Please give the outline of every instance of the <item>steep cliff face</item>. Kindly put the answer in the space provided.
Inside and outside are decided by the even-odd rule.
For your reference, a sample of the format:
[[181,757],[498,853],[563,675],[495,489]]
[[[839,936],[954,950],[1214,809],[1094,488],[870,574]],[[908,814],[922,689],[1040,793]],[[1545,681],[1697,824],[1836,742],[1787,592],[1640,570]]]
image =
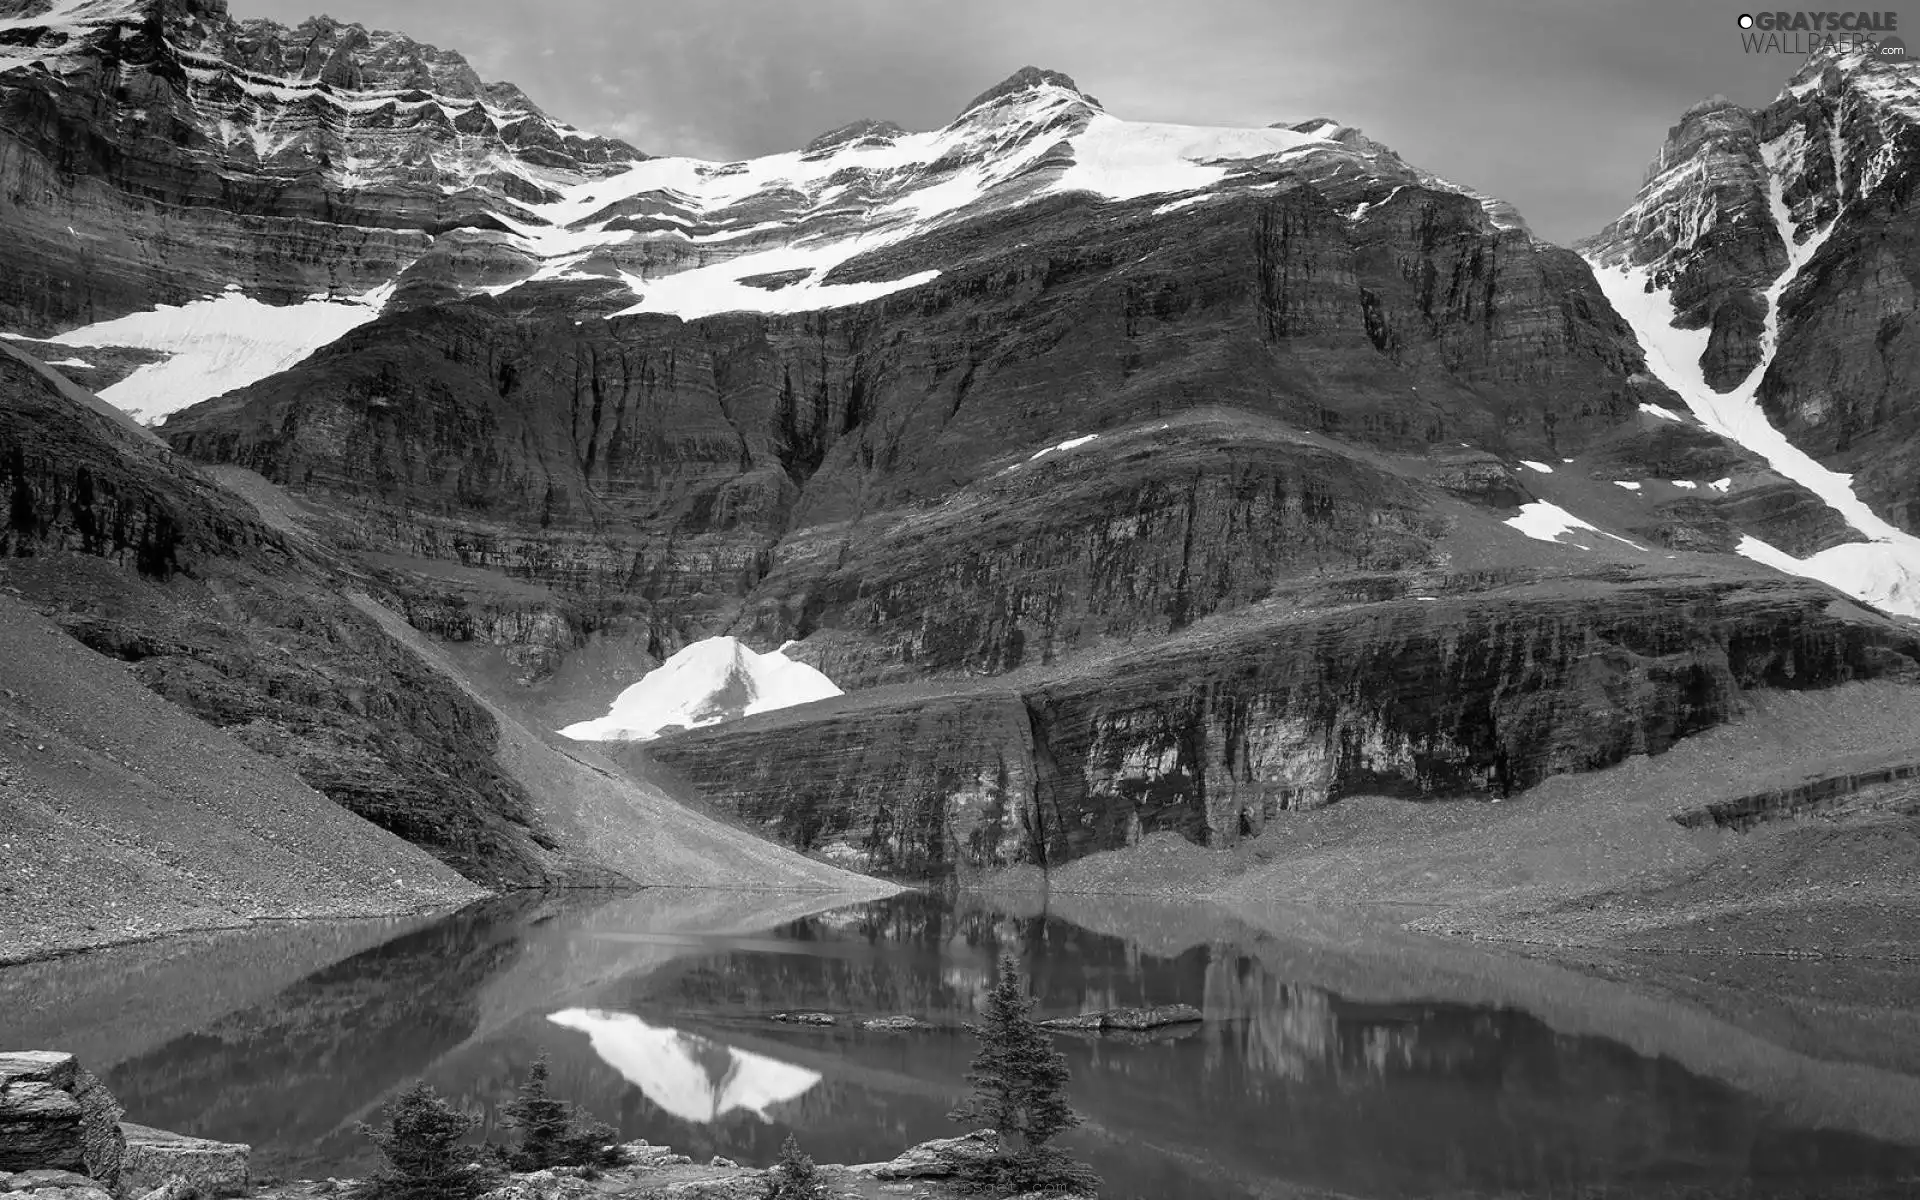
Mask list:
[[[1915,321],[1915,293],[1920,284],[1920,225],[1913,212],[1916,180],[1920,178],[1920,90],[1910,69],[1889,69],[1875,63],[1834,62],[1806,72],[1768,113],[1770,121],[1802,132],[1809,164],[1784,197],[1802,228],[1828,229],[1817,253],[1781,300],[1779,351],[1759,387],[1758,398],[1767,415],[1795,442],[1826,464],[1853,475],[1857,494],[1904,530],[1920,530],[1920,457],[1920,410],[1912,402],[1920,353],[1920,324]],[[1820,188],[1822,158],[1838,163],[1834,185],[1839,204],[1828,228],[1833,201],[1805,195]],[[1823,147],[1817,113],[1827,105],[1836,113],[1839,135]]]
[[432,852],[473,880],[495,884],[532,884],[569,868],[538,844],[529,798],[492,761],[496,732],[490,717],[330,592],[327,564],[316,564],[137,426],[84,407],[57,377],[0,345],[0,491],[9,496],[0,572],[15,591],[90,648],[122,661],[149,688],[270,757],[280,759],[327,798]]
[[[1357,216],[1311,186],[1225,196],[1163,214],[1158,205],[1066,197],[985,215],[839,267],[850,285],[900,274],[919,252],[951,265],[937,280],[884,299],[811,313],[604,317],[620,289],[585,282],[529,285],[498,297],[386,315],[282,376],[170,419],[169,442],[198,459],[243,465],[297,489],[346,503],[369,542],[394,552],[497,569],[613,606],[667,652],[702,634],[737,628],[777,642],[843,628],[867,648],[846,658],[855,682],[932,669],[1005,669],[1059,646],[1165,632],[1299,572],[1390,570],[1426,562],[1435,520],[1393,474],[1424,471],[1428,447],[1470,441],[1496,454],[1557,459],[1596,447],[1669,393],[1637,371],[1637,348],[1573,256],[1493,224],[1475,200],[1394,184]],[[1413,468],[1382,466],[1377,452],[1415,457]]]
[[1549,579],[1452,594],[1342,605],[1271,603],[1198,625],[1185,634],[1028,683],[886,689],[706,730],[668,735],[649,751],[745,818],[784,838],[881,872],[940,879],[1016,863],[1060,863],[1165,830],[1211,846],[1258,834],[1278,810],[1321,806],[1356,792],[1420,797],[1509,795],[1554,774],[1605,767],[1630,755],[1656,753],[1739,712],[1749,688],[1821,687],[1861,678],[1920,679],[1920,636],[1809,583],[1749,578],[1615,575]]
[[1710,331],[1701,365],[1708,383],[1723,391],[1742,380],[1761,360],[1760,342],[1765,320],[1764,287],[1786,267],[1786,252],[1774,230],[1768,193],[1770,177],[1757,115],[1718,96],[1685,112],[1649,168],[1647,181],[1626,214],[1583,246],[1596,261],[1648,267],[1650,280],[1671,292],[1677,327]]
[[393,279],[445,230],[466,226],[502,228],[492,216],[641,156],[623,144],[579,133],[548,118],[512,85],[482,83],[460,55],[322,17],[290,30],[266,21],[232,19],[223,0],[9,0],[0,6],[0,191],[10,252],[0,275],[0,325],[26,332],[50,332],[218,292],[231,283],[276,304],[316,294],[360,294]]
[[1749,548],[1753,554],[1909,613],[1920,593],[1920,543],[1912,538],[1915,423],[1906,395],[1915,349],[1909,329],[1915,278],[1908,201],[1916,161],[1920,90],[1912,66],[1857,49],[1813,55],[1772,105],[1753,112],[1719,101],[1696,107],[1672,131],[1635,203],[1621,219],[1582,245],[1614,304],[1633,320],[1659,374],[1709,429],[1743,443],[1828,503],[1866,543],[1781,552],[1777,544]]

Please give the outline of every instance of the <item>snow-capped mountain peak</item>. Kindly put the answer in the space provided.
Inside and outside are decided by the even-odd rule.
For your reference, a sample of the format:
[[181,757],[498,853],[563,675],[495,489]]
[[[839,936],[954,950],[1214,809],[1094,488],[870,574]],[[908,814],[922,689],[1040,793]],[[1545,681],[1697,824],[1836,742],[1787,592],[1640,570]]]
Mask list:
[[1704,426],[1752,450],[1783,475],[1822,498],[1863,541],[1845,542],[1799,560],[1749,536],[1740,551],[1777,568],[1819,579],[1893,611],[1920,615],[1920,541],[1882,517],[1856,489],[1852,476],[1835,470],[1794,441],[1769,407],[1770,375],[1789,336],[1785,311],[1851,210],[1872,209],[1891,172],[1909,160],[1917,72],[1854,50],[1813,55],[1772,105],[1755,112],[1716,97],[1689,108],[1670,132],[1633,203],[1619,219],[1580,246],[1611,301],[1636,330],[1653,373],[1681,396]]
[[1011,99],[1019,99],[1026,93],[1036,91],[1066,93],[1094,109],[1102,109],[1098,100],[1082,91],[1071,77],[1062,72],[1031,66],[1021,68],[999,83],[979,94],[961,110],[960,118],[984,106],[999,105]]

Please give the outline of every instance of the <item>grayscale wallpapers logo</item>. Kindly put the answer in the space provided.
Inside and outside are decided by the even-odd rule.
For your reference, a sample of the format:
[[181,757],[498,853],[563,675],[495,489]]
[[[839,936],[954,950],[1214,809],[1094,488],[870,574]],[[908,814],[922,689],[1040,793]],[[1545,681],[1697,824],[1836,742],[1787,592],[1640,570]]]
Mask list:
[[1898,25],[1897,12],[1833,12],[1777,11],[1740,14],[1737,20],[1745,52],[1805,56],[1821,50],[1836,48],[1844,51],[1863,50],[1886,61],[1906,62],[1907,52],[1903,39],[1895,35]]

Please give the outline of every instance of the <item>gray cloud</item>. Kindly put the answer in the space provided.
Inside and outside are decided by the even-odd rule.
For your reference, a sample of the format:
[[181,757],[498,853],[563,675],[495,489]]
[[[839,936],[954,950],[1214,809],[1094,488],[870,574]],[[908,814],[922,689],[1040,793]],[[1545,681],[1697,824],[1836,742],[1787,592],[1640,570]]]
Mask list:
[[[868,115],[924,129],[944,124],[971,97],[1028,62],[1067,72],[1119,117],[1250,126],[1324,115],[1354,124],[1431,171],[1514,202],[1541,235],[1564,242],[1595,230],[1625,207],[1669,125],[1693,102],[1717,92],[1749,105],[1769,101],[1797,64],[1793,59],[1743,54],[1735,24],[1740,4],[1685,0],[1373,0],[1363,6],[1267,0],[942,0],[321,0],[333,14],[466,52],[484,74],[517,82],[554,116],[621,137],[649,152],[729,159],[793,148],[816,133]],[[237,14],[297,22],[317,0],[231,0]]]

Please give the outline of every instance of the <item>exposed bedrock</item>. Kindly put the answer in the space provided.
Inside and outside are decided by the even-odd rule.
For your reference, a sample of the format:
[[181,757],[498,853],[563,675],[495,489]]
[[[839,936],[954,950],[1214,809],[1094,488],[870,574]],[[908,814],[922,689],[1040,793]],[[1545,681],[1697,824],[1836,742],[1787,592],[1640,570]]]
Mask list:
[[280,303],[315,293],[360,293],[393,279],[447,230],[500,228],[493,217],[641,156],[623,143],[580,134],[549,119],[512,85],[483,83],[460,55],[322,16],[290,29],[265,20],[234,20],[218,0],[147,0],[116,14],[99,6],[37,26],[35,5],[17,6],[0,63],[0,218],[10,241],[0,272],[0,326],[43,333],[217,292],[231,283],[264,300]]
[[1825,54],[1811,59],[1772,104],[1750,111],[1718,98],[1689,110],[1669,135],[1640,194],[1621,218],[1581,245],[1598,262],[1644,266],[1656,284],[1671,288],[1678,326],[1712,329],[1701,364],[1710,385],[1725,392],[1745,380],[1763,358],[1767,292],[1789,264],[1782,228],[1799,249],[1823,238],[1780,297],[1778,345],[1757,390],[1765,415],[1798,447],[1852,477],[1856,494],[1897,525],[1920,529],[1920,408],[1913,403],[1920,361],[1920,324],[1915,321],[1915,295],[1920,286],[1920,230],[1913,203],[1920,176],[1920,132],[1909,67],[1878,62],[1872,56]]
[[[371,549],[497,570],[633,618],[664,654],[703,635],[740,628],[774,640],[845,626],[847,667],[858,681],[961,668],[992,671],[1182,624],[1259,598],[1268,579],[1341,570],[1392,571],[1429,562],[1436,497],[1373,458],[1468,440],[1498,453],[1571,454],[1599,442],[1647,401],[1677,403],[1639,370],[1639,350],[1575,256],[1490,225],[1478,204],[1457,195],[1404,186],[1353,221],[1308,186],[1155,216],[1147,203],[1097,205],[1067,196],[987,215],[840,268],[851,278],[892,277],[930,258],[949,265],[931,284],[875,302],[792,316],[604,317],[624,302],[592,283],[387,314],[280,376],[170,418],[164,436],[194,458],[244,466],[329,505]],[[1094,433],[1105,479],[1075,476],[1066,451],[1028,462],[1045,448]],[[1102,444],[1130,431],[1136,439],[1116,455]]]
[[1167,830],[1210,846],[1258,833],[1276,811],[1324,805],[1356,792],[1422,797],[1507,795],[1557,773],[1600,768],[1633,754],[1656,753],[1739,712],[1747,688],[1819,687],[1867,677],[1920,678],[1920,637],[1813,584],[1782,579],[1562,579],[1467,594],[1318,609],[1265,605],[1203,623],[1153,648],[1110,657],[1022,686],[893,687],[658,740],[645,752],[695,782],[709,797],[784,840],[884,873],[940,879],[1016,862],[1058,863]]

